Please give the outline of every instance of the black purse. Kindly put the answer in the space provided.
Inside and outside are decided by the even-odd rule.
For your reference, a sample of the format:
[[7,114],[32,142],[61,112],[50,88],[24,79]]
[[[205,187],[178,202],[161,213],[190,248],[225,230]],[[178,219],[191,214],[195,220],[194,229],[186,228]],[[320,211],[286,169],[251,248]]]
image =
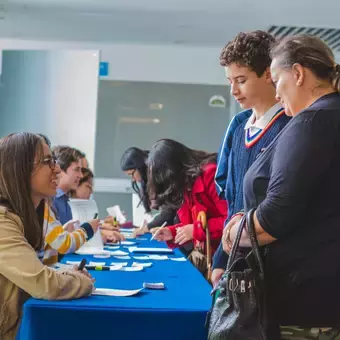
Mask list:
[[[212,308],[208,314],[207,322],[209,327],[208,334],[208,340],[271,340],[275,338],[267,335],[268,321],[265,299],[265,290],[264,267],[260,250],[257,241],[253,219],[255,209],[252,209],[242,218],[229,258],[226,271],[217,286],[212,292],[213,300],[213,304]],[[252,248],[248,254],[244,254],[240,253],[239,245],[242,233],[245,226],[247,226]]]

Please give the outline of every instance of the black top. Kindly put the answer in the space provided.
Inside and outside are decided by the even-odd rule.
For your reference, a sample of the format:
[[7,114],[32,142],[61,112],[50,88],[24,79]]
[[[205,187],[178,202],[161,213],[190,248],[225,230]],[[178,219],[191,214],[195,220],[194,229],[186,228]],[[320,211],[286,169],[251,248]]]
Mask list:
[[244,189],[245,211],[257,206],[257,216],[263,229],[278,240],[267,246],[268,251],[265,258],[268,287],[268,298],[271,310],[281,324],[308,326],[332,326],[340,324],[340,94],[329,94],[319,99],[308,108],[292,119],[281,133],[259,157],[247,172],[244,181]]

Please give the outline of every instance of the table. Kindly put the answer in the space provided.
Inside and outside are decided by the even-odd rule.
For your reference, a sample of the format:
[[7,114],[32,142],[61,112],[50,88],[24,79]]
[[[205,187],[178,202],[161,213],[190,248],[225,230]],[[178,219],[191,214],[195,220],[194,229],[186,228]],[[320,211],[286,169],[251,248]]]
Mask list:
[[[126,297],[93,296],[77,300],[63,301],[48,301],[33,299],[28,300],[24,306],[24,313],[20,331],[20,340],[47,340],[125,339],[157,339],[168,340],[193,339],[198,340],[207,338],[207,331],[204,326],[206,315],[211,305],[210,285],[189,261],[183,262],[177,262],[170,260],[143,261],[153,263],[152,267],[146,268],[139,272],[105,271],[90,271],[96,279],[96,287],[101,288],[132,289],[141,288],[144,282],[164,282],[166,290],[144,290],[136,296]],[[137,240],[139,247],[165,247],[165,244],[150,240],[150,236],[143,235],[144,240]],[[108,259],[99,259],[92,256],[85,256],[90,261],[105,262],[109,264],[113,262],[129,262],[129,266],[138,260],[119,260],[112,257]],[[84,256],[72,254],[64,257],[63,262],[69,260],[80,261]],[[183,257],[182,253],[176,249],[170,257]]]

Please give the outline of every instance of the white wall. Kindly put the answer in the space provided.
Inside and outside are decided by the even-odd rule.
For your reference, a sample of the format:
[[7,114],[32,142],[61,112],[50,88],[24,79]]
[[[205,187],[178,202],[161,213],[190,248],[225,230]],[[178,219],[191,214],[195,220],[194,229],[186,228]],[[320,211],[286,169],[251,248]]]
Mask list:
[[28,50],[86,49],[101,51],[101,60],[109,62],[109,76],[104,79],[128,81],[143,81],[173,83],[223,85],[226,84],[223,68],[219,64],[219,60],[220,48],[208,47],[192,47],[173,45],[122,44],[109,44],[70,42],[64,41],[55,42],[31,40],[0,39],[0,45],[2,49],[7,50],[15,49]]
[[54,145],[63,144],[71,145],[80,149],[86,153],[91,165],[94,161],[98,83],[99,51],[18,51],[4,52],[3,64],[2,83],[0,90],[0,111],[1,117],[0,136],[16,131],[27,131],[44,133],[49,137]]

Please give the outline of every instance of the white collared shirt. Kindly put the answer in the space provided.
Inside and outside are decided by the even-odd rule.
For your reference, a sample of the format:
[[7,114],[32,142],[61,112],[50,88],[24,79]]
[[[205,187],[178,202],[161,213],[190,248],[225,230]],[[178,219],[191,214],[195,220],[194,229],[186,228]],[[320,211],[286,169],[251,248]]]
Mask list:
[[269,109],[260,119],[256,120],[256,117],[254,111],[252,114],[249,118],[245,126],[245,130],[249,130],[250,137],[256,134],[259,130],[263,130],[269,123],[275,115],[282,107],[280,103],[277,103]]

